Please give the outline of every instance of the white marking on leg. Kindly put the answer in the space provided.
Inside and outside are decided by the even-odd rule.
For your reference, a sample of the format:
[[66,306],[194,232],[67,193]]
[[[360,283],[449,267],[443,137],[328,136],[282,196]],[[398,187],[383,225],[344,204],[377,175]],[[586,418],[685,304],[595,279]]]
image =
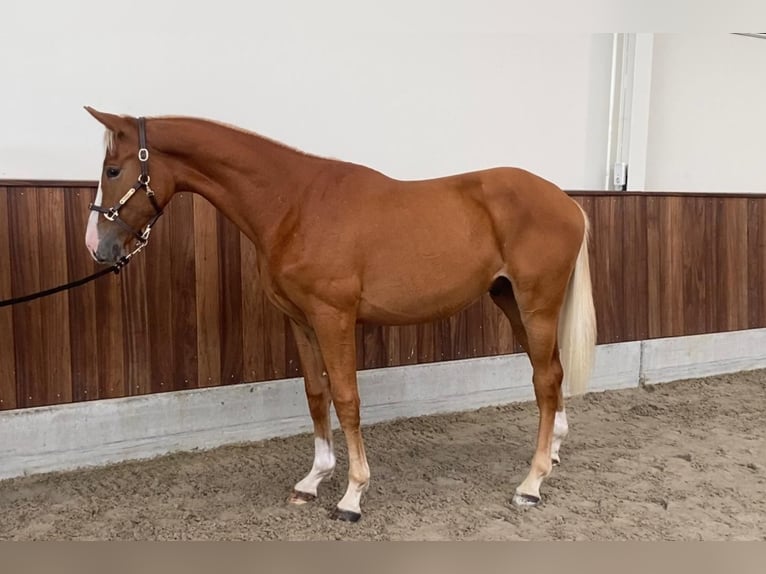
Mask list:
[[560,463],[560,457],[559,452],[563,439],[568,435],[568,426],[566,414],[564,410],[556,412],[554,423],[553,436],[551,450],[551,458],[556,464]]
[[361,514],[361,498],[364,493],[369,487],[369,475],[370,477],[369,467],[365,459],[363,463],[363,472],[367,478],[363,481],[349,477],[348,487],[343,497],[337,505],[338,510],[349,511]]
[[538,505],[540,498],[540,488],[545,478],[550,474],[552,467],[550,456],[547,453],[541,456],[536,455],[533,458],[530,470],[526,478],[516,489],[513,499],[514,504],[521,507]]
[[517,488],[513,498],[513,503],[520,507],[537,506],[540,498],[540,488],[545,478],[550,474],[554,462],[559,464],[560,460],[559,450],[562,442],[568,432],[568,426],[566,414],[563,410],[555,413],[553,433],[551,443],[550,455],[548,459],[535,455],[532,462],[530,470],[526,478]]
[[295,485],[295,490],[316,496],[318,487],[322,480],[329,477],[332,473],[335,467],[336,461],[332,442],[322,438],[315,437],[315,454],[312,468],[308,475]]
[[[98,219],[100,214],[93,210],[89,215],[85,241],[89,252],[95,260],[95,253],[97,250],[99,245],[100,239],[98,231]],[[94,205],[100,206],[102,201],[102,191],[100,183]]]

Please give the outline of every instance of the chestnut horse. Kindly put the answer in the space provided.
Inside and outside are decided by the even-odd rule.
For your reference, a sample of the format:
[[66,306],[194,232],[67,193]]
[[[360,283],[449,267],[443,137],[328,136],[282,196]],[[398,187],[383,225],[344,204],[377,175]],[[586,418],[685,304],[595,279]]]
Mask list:
[[414,324],[445,318],[466,307],[487,291],[510,321],[514,334],[530,358],[539,417],[536,448],[528,475],[516,489],[512,501],[520,507],[539,504],[541,485],[559,459],[559,447],[568,430],[561,383],[566,374],[567,393],[578,394],[586,390],[594,355],[596,327],[588,258],[588,219],[579,205],[552,183],[519,168],[499,168],[422,181],[398,181],[364,166],[308,155],[249,132],[210,121],[183,117],[131,118],[86,109],[106,127],[107,148],[97,196],[88,224],[85,243],[95,260],[110,264],[131,253],[134,239],[141,248],[161,211],[176,191],[198,192],[233,222],[255,244],[261,285],[270,301],[289,317],[299,353],[315,438],[315,455],[310,472],[294,486],[289,502],[301,504],[315,499],[320,482],[332,473],[336,463],[332,441],[330,405],[334,407],[347,442],[349,461],[347,489],[331,516],[355,522],[361,515],[361,498],[371,479],[360,427],[360,404],[356,374],[355,325],[359,322],[392,325]]

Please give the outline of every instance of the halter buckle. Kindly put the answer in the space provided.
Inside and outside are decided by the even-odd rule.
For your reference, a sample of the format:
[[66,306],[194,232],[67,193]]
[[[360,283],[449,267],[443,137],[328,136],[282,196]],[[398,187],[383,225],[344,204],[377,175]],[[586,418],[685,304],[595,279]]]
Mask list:
[[118,216],[118,210],[117,210],[113,208],[109,208],[108,211],[103,213],[104,217],[108,220],[110,221],[114,221]]
[[147,148],[140,148],[138,151],[138,157],[139,161],[144,162],[148,161],[149,157],[149,152]]

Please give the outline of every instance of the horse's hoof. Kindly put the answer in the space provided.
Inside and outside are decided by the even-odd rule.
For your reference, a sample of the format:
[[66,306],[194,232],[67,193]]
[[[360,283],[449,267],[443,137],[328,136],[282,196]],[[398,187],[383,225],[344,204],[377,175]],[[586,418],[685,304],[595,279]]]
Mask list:
[[360,520],[362,514],[352,511],[342,510],[336,507],[330,514],[330,518],[337,520],[354,523]]
[[541,501],[540,497],[535,496],[521,493],[515,493],[512,499],[512,503],[517,507],[522,508],[526,508],[535,507],[539,505]]
[[289,497],[288,502],[295,505],[301,505],[312,502],[318,498],[313,494],[294,490]]

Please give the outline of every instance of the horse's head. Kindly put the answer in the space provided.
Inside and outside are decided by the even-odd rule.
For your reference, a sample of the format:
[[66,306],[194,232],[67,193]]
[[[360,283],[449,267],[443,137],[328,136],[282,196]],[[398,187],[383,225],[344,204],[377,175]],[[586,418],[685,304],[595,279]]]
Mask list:
[[95,201],[92,205],[86,233],[86,245],[92,256],[100,263],[115,263],[145,244],[152,226],[157,220],[174,189],[172,173],[164,163],[162,155],[156,152],[147,136],[147,127],[144,119],[109,114],[86,108],[106,128],[105,141],[105,154],[98,192]]

